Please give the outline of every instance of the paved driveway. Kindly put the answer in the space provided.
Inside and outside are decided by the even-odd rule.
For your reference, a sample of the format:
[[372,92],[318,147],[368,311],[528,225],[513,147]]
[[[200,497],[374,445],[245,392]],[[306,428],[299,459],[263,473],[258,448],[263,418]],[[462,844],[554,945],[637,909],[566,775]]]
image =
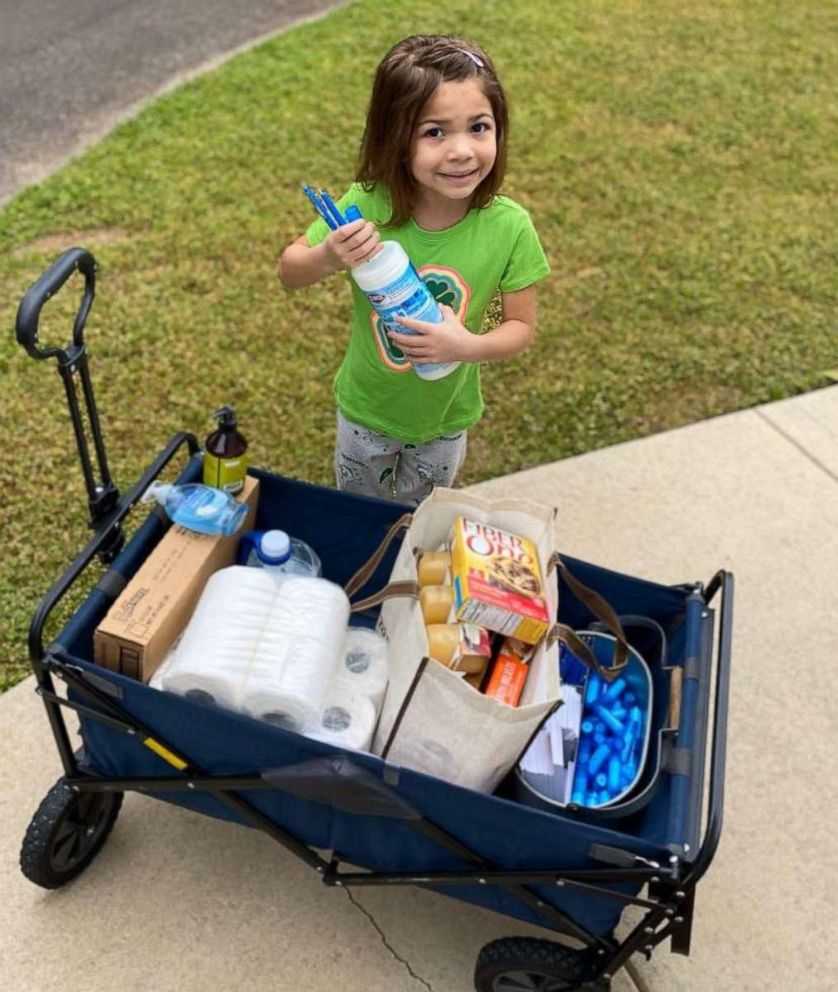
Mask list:
[[39,182],[73,155],[90,145],[164,89],[296,21],[309,18],[341,5],[341,0],[98,0],[0,0],[0,205],[25,186]]

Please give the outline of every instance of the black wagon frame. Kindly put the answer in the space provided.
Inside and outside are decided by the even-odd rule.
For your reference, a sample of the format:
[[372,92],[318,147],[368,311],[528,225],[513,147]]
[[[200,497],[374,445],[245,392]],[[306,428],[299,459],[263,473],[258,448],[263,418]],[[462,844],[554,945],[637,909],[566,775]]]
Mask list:
[[[722,827],[732,628],[733,576],[719,570],[705,586],[697,582],[692,592],[707,608],[719,597],[719,621],[715,649],[715,686],[711,695],[709,678],[697,714],[708,758],[703,830],[697,852],[672,851],[667,862],[651,860],[615,846],[592,843],[589,854],[603,868],[526,870],[504,869],[489,863],[392,790],[387,765],[381,778],[354,762],[348,752],[315,760],[308,769],[267,768],[251,774],[213,775],[165,735],[144,725],[125,709],[112,681],[79,664],[59,641],[44,647],[44,628],[51,614],[92,562],[112,563],[124,546],[123,522],[151,483],[179,455],[196,456],[200,448],[194,435],[177,433],[124,495],[111,480],[89,372],[83,330],[95,293],[96,261],[86,249],[74,248],[61,255],[25,294],[17,314],[17,339],[32,357],[41,360],[55,358],[65,388],[87,492],[92,537],[46,594],[33,615],[28,638],[29,656],[63,768],[55,817],[81,822],[78,855],[69,867],[67,882],[96,855],[114,819],[113,800],[126,792],[165,794],[181,792],[208,793],[252,827],[261,830],[309,866],[327,886],[416,885],[444,891],[446,887],[470,884],[501,887],[535,912],[546,928],[573,941],[561,961],[562,984],[551,984],[551,972],[510,961],[509,974],[517,968],[534,976],[532,988],[607,990],[616,971],[637,951],[646,955],[667,939],[674,953],[689,954],[696,886],[713,861]],[[434,871],[359,871],[345,868],[337,856],[326,861],[316,850],[268,817],[241,793],[277,789],[358,816],[379,815],[403,822],[463,861],[466,869]],[[106,777],[86,765],[83,750],[76,752],[71,744],[64,715],[67,708],[140,741],[168,763],[173,773],[163,777]],[[562,910],[544,901],[534,888],[548,884],[639,908],[643,915],[623,940],[590,932]],[[40,309],[77,271],[85,278],[82,300],[74,325],[72,343],[66,348],[42,347],[37,336]],[[126,581],[108,570],[97,587],[114,600]],[[48,860],[56,853],[28,835],[30,865]],[[23,871],[39,884],[64,884],[60,863],[48,877],[28,869],[22,854]],[[503,954],[503,947],[487,945],[488,960]],[[694,774],[694,788],[705,789],[705,774]],[[499,982],[477,986],[482,990],[512,988]],[[613,887],[621,883],[634,883],[636,894]],[[87,803],[88,820],[78,814],[81,802]],[[57,690],[56,681],[66,687],[66,695]],[[95,461],[91,457],[88,436],[92,439]],[[702,796],[693,797],[702,810]]]

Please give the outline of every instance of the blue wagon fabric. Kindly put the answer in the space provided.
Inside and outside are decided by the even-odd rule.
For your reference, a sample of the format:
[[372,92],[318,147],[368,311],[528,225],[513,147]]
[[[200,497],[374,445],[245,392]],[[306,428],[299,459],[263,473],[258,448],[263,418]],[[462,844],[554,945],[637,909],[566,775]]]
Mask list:
[[[377,777],[386,777],[399,797],[495,868],[560,870],[606,867],[589,856],[591,844],[600,843],[663,862],[689,839],[697,823],[688,776],[665,773],[648,806],[628,818],[601,822],[536,808],[505,797],[503,786],[496,795],[480,794],[407,769],[391,769],[376,756],[352,753],[351,760]],[[93,632],[110,602],[95,589],[58,636],[57,645],[83,668],[113,684],[121,708],[212,775],[257,774],[345,751],[249,718],[151,688],[91,664]],[[472,868],[405,821],[387,816],[360,816],[278,790],[250,790],[241,793],[252,805],[303,843],[369,870],[423,872]],[[310,543],[320,555],[326,577],[343,585],[378,545],[388,528],[407,508],[255,471],[261,482],[257,527],[280,527]],[[661,586],[567,558],[566,563],[578,578],[604,595],[619,613],[648,615],[668,631],[671,662],[679,663],[694,649],[700,626],[688,586]],[[96,773],[116,778],[173,776],[173,768],[134,737],[83,714],[81,721],[85,765]],[[608,934],[615,928],[624,907],[616,900],[547,885],[533,888],[544,901],[560,909],[593,934]],[[437,886],[438,891],[531,923],[550,925],[510,892],[492,885]],[[164,529],[154,515],[141,526],[113,566],[130,578]],[[222,819],[239,820],[238,815],[208,793],[185,791],[157,793],[157,797]],[[560,620],[581,629],[592,619],[567,588],[560,588]],[[360,594],[373,592],[385,584],[396,553],[395,545]],[[685,738],[689,737],[694,708],[686,696],[681,720]],[[610,886],[626,893],[638,892],[639,886],[621,883]],[[194,478],[199,468],[193,463],[182,479]]]

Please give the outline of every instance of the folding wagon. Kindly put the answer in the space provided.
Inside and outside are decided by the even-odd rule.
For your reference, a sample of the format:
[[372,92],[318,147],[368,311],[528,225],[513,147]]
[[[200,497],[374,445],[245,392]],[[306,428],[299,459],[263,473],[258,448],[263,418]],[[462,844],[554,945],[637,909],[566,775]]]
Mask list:
[[[514,936],[487,943],[478,956],[474,978],[477,991],[609,989],[612,976],[636,951],[646,955],[667,939],[674,953],[689,954],[696,885],[711,863],[721,832],[730,662],[733,578],[721,570],[708,582],[666,586],[565,558],[575,575],[607,599],[624,621],[628,639],[650,665],[654,687],[651,742],[640,782],[626,802],[600,811],[550,805],[531,796],[513,771],[493,795],[474,792],[361,752],[347,751],[247,717],[162,691],[93,664],[93,630],[169,525],[161,513],[151,512],[126,541],[122,523],[149,485],[177,455],[188,456],[179,481],[200,478],[199,444],[189,432],[176,435],[129,490],[121,495],[110,477],[85,354],[83,329],[94,295],[96,261],[82,248],[63,253],[25,294],[17,316],[17,340],[37,359],[55,358],[64,383],[85,478],[93,536],[40,602],[29,629],[29,654],[64,771],[33,817],[22,846],[21,867],[28,879],[48,889],[64,885],[85,869],[104,845],[128,790],[260,829],[310,866],[327,886],[419,885],[548,930],[559,940]],[[322,558],[325,578],[344,586],[373,553],[406,506],[336,492],[257,469],[260,486],[257,528],[280,527],[310,543]],[[82,298],[69,347],[42,347],[37,336],[40,309],[77,270],[85,277]],[[44,627],[53,610],[97,557],[108,567],[52,643],[43,644]],[[559,620],[579,631],[590,627],[594,619],[559,577]],[[400,542],[396,540],[359,595],[371,594],[386,583]],[[78,713],[83,747],[74,752],[63,716],[66,707]],[[357,613],[353,622],[374,626],[377,609]],[[622,938],[614,934],[625,913]]]

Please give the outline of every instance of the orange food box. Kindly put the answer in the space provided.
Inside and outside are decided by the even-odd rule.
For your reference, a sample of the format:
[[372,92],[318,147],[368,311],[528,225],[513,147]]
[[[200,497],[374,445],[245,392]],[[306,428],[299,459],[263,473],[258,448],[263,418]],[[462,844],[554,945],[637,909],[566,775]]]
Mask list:
[[529,670],[529,665],[510,654],[499,654],[492,667],[488,683],[484,691],[485,695],[493,697],[504,703],[513,707],[517,707]]
[[491,669],[488,681],[484,691],[487,696],[491,696],[512,707],[517,707],[529,670],[529,664],[534,652],[533,647],[511,638],[504,638]]
[[451,535],[451,573],[454,590],[454,609],[456,620],[480,625],[490,630],[516,638],[529,644],[536,644],[549,628],[551,620],[543,588],[543,581],[536,548],[532,540],[460,516],[455,520]]

